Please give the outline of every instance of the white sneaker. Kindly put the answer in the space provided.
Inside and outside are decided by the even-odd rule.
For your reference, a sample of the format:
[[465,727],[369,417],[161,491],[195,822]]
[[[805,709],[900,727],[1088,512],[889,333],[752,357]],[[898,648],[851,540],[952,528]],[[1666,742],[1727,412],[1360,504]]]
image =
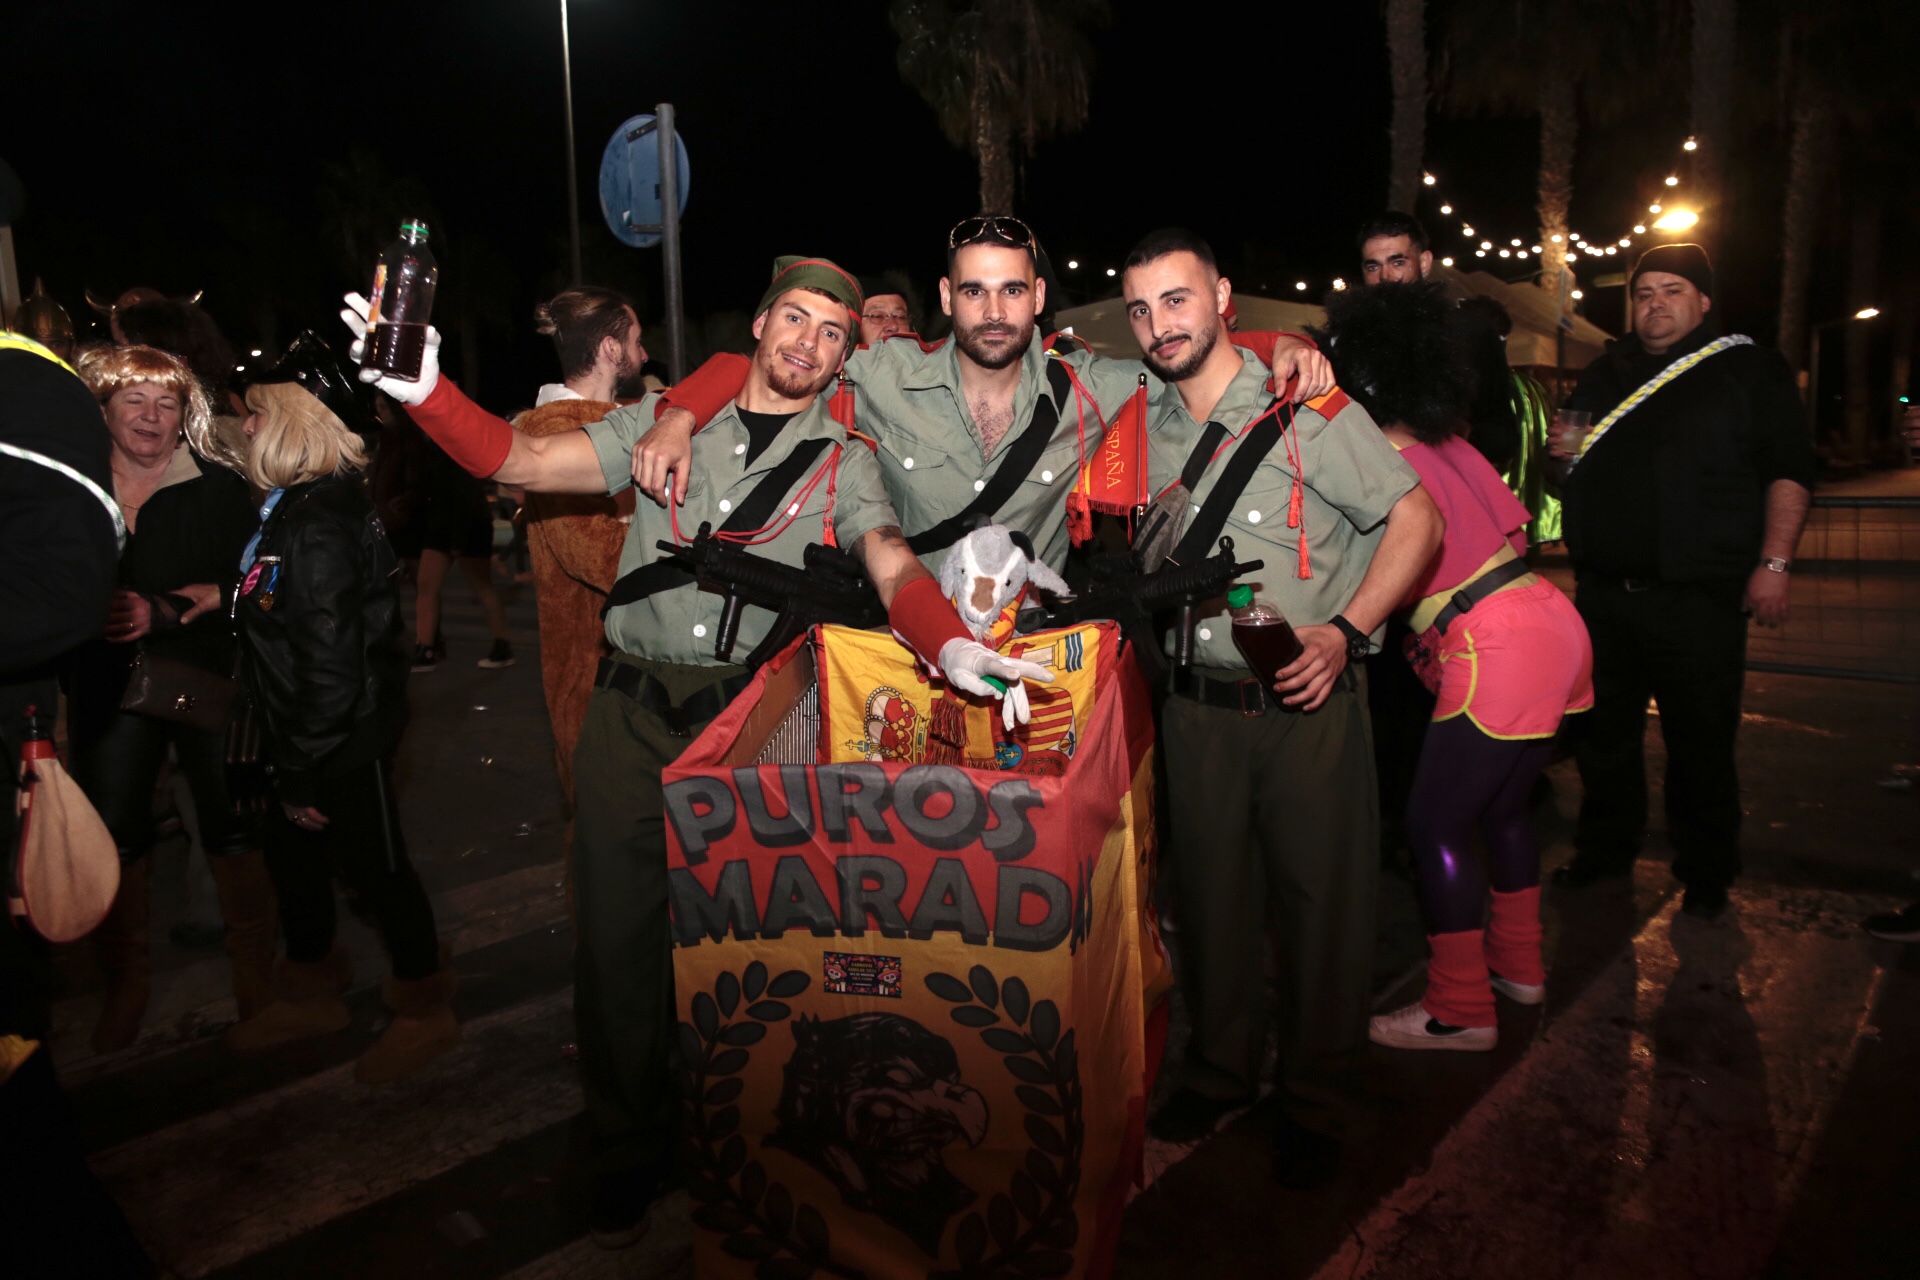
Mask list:
[[1497,1045],[1497,1027],[1450,1027],[1432,1018],[1421,1003],[1416,1002],[1391,1013],[1369,1019],[1369,1039],[1374,1043],[1397,1048],[1472,1051],[1490,1051]]
[[1507,979],[1495,974],[1489,974],[1491,988],[1497,993],[1519,1004],[1531,1006],[1543,1004],[1546,991],[1544,984],[1524,984]]

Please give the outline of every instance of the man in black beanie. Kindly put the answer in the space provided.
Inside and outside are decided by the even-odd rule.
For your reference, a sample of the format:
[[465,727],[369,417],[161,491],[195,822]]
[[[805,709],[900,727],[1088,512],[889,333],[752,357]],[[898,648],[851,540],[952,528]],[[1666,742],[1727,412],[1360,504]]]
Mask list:
[[1747,618],[1778,627],[1787,616],[1789,566],[1808,507],[1816,464],[1792,377],[1782,357],[1741,335],[1722,336],[1712,313],[1713,271],[1700,245],[1671,243],[1646,251],[1629,281],[1634,329],[1584,371],[1567,407],[1592,413],[1592,429],[1571,452],[1556,438],[1555,455],[1564,471],[1565,535],[1578,580],[1577,603],[1594,643],[1596,702],[1576,751],[1585,792],[1576,835],[1576,858],[1554,878],[1570,888],[1629,872],[1645,831],[1647,812],[1643,743],[1648,701],[1657,701],[1667,754],[1666,809],[1674,872],[1686,887],[1684,911],[1709,920],[1723,911],[1739,868],[1740,795],[1734,755],[1743,684]]

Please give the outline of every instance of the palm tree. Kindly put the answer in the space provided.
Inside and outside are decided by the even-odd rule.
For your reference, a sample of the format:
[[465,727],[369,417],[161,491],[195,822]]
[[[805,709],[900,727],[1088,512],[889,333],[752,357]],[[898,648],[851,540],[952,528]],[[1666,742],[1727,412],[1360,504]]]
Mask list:
[[970,151],[978,164],[981,213],[1010,213],[1013,205],[1016,143],[1029,157],[1041,139],[1078,131],[1087,119],[1092,52],[1085,33],[1108,16],[1104,0],[892,0],[888,19],[900,40],[897,61],[902,78],[929,103],[950,143]]
[[1699,148],[1694,154],[1693,183],[1702,212],[1722,216],[1703,219],[1698,237],[1710,245],[1717,236],[1714,229],[1725,226],[1725,186],[1726,158],[1731,145],[1735,90],[1735,52],[1736,0],[1692,0],[1690,54],[1692,131]]
[[1890,125],[1903,119],[1908,138],[1919,119],[1910,88],[1910,51],[1920,39],[1920,16],[1905,0],[1868,0],[1839,6],[1827,0],[1782,0],[1768,16],[1780,32],[1777,79],[1790,127],[1788,170],[1782,204],[1782,274],[1776,345],[1796,368],[1805,360],[1808,334],[1808,288],[1823,193],[1832,186],[1834,173],[1857,175],[1864,183],[1882,189],[1896,208],[1911,205],[1911,156],[1903,138],[1891,146],[1884,142]]
[[1636,77],[1649,74],[1648,51],[1669,48],[1664,29],[1670,6],[1659,0],[1626,0],[1604,7],[1583,5],[1574,0],[1463,0],[1449,7],[1437,62],[1442,104],[1455,113],[1537,114],[1539,121],[1539,161],[1536,204],[1541,252],[1538,282],[1543,289],[1559,292],[1567,259],[1569,215],[1582,107],[1591,122],[1609,120],[1633,101],[1635,82],[1621,72],[1632,67]]
[[1389,208],[1411,212],[1419,193],[1423,167],[1426,113],[1429,97],[1425,40],[1425,0],[1385,0],[1384,12],[1393,103],[1389,137],[1390,163],[1387,204]]

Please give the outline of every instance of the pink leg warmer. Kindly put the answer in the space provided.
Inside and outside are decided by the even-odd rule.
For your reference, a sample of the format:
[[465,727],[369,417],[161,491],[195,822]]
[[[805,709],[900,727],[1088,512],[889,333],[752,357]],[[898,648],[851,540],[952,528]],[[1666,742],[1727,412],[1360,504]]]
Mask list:
[[1431,953],[1426,991],[1422,1004],[1430,1016],[1447,1025],[1459,1027],[1488,1027],[1496,1025],[1495,1007],[1483,947],[1483,932],[1477,929],[1428,936]]
[[1541,956],[1542,936],[1539,905],[1540,889],[1536,886],[1514,892],[1492,891],[1491,915],[1485,943],[1485,962],[1488,969],[1504,978],[1521,984],[1538,985],[1545,983],[1545,972]]

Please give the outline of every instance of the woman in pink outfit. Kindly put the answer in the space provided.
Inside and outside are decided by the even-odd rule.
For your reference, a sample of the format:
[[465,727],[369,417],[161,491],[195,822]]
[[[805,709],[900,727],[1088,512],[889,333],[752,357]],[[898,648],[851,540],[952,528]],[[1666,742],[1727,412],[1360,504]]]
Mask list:
[[[1421,1049],[1489,1050],[1497,1041],[1494,993],[1535,1005],[1545,996],[1539,917],[1539,856],[1526,809],[1531,788],[1548,760],[1563,718],[1593,705],[1591,644],[1573,604],[1553,585],[1529,572],[1523,557],[1529,514],[1463,434],[1472,376],[1458,349],[1451,305],[1433,285],[1378,285],[1333,296],[1329,303],[1328,350],[1342,389],[1364,404],[1447,518],[1444,541],[1405,603],[1414,637],[1408,657],[1438,700],[1416,769],[1406,817],[1431,953],[1426,994],[1420,1001],[1370,1020],[1370,1039],[1387,1046]],[[1470,846],[1477,831],[1488,850],[1484,867]]]

